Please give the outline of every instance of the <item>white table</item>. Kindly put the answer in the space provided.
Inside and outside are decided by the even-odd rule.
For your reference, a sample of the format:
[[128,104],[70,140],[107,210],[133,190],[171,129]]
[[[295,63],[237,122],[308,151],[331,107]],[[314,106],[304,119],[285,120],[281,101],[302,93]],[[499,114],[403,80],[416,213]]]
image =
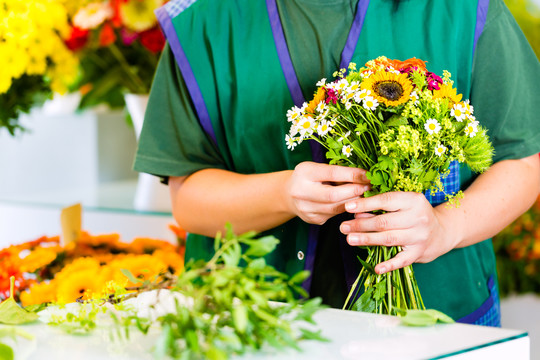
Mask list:
[[[316,314],[315,319],[319,328],[323,328],[323,335],[332,341],[326,343],[311,341],[300,342],[303,353],[288,348],[285,352],[270,351],[245,355],[239,359],[386,359],[438,359],[442,358],[461,359],[529,359],[529,337],[525,331],[459,324],[442,324],[429,327],[407,327],[399,324],[399,318],[394,317],[330,309],[326,309]],[[43,324],[24,325],[22,329],[34,335],[34,340],[19,339],[14,347],[17,360],[24,359],[32,360],[51,359],[59,360],[128,359],[152,359],[151,348],[159,334],[159,329],[155,329],[145,336],[133,329],[130,341],[110,341],[111,332],[107,327],[101,328],[88,336],[76,336],[65,334],[56,328]]]

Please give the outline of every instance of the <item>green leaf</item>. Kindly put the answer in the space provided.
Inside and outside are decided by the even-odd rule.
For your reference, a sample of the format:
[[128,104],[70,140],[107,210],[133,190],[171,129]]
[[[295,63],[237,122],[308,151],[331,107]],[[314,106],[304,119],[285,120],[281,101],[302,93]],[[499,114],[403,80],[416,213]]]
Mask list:
[[30,322],[35,321],[39,317],[36,313],[30,312],[22,308],[17,304],[13,298],[14,288],[14,278],[12,275],[10,278],[10,297],[1,303],[0,304],[0,323],[12,325],[16,325]]
[[278,239],[272,236],[266,236],[256,240],[243,240],[241,241],[249,246],[249,247],[245,253],[246,256],[257,257],[261,257],[266,255],[274,251],[276,247],[279,243]]
[[129,281],[130,281],[135,284],[144,282],[140,279],[135,278],[135,276],[127,269],[120,269],[121,273],[127,277]]
[[388,127],[395,127],[403,125],[408,125],[408,121],[405,117],[395,114],[396,115],[392,115],[385,123]]
[[387,293],[387,285],[386,281],[381,281],[376,284],[375,285],[375,289],[374,294],[373,296],[376,301],[380,301],[384,298]]
[[353,307],[355,311],[360,311],[370,313],[374,313],[376,309],[376,303],[372,296],[373,294],[374,289],[371,287],[365,291],[355,303]]
[[246,332],[248,320],[248,314],[247,309],[245,305],[236,305],[238,306],[234,306],[232,310],[232,314],[234,325],[238,332],[242,333],[242,334]]
[[303,270],[293,275],[289,281],[289,283],[294,284],[300,284],[304,282],[310,275],[310,271],[306,270]]
[[373,266],[369,264],[358,256],[357,257],[357,258],[359,261],[368,272],[373,275],[378,275],[375,271]]
[[5,344],[1,343],[0,344],[0,360],[13,360],[14,358],[14,353],[11,347]]
[[412,310],[405,310],[405,315],[401,317],[402,324],[409,326],[430,326],[436,324],[437,322],[446,323],[452,323],[454,322],[450,317],[443,313],[434,309],[422,310],[410,309]]

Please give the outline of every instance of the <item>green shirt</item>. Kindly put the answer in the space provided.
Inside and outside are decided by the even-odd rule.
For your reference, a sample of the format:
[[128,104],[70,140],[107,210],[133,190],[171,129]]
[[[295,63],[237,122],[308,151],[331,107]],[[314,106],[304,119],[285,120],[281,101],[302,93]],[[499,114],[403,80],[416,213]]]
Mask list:
[[[526,157],[540,151],[540,123],[534,117],[534,100],[537,96],[536,85],[540,76],[538,61],[501,0],[492,0],[483,34],[478,42],[474,60],[470,87],[457,89],[470,96],[477,117],[488,129],[496,150],[496,161]],[[135,170],[162,176],[183,176],[205,168],[227,168],[227,154],[222,154],[201,128],[185,84],[171,52],[167,46],[158,67],[135,162]],[[340,57],[356,8],[356,1],[280,0],[278,5],[293,62],[304,95],[308,100],[315,89],[315,83],[322,77],[330,78],[338,66]],[[345,288],[341,266],[335,266],[339,261],[339,252],[332,240],[333,232],[323,230],[318,252],[327,256],[317,256],[311,295],[325,295],[325,301],[334,306],[342,306]],[[452,251],[467,253],[462,258],[463,263],[449,262],[456,267],[467,267],[480,273],[477,279],[467,279],[470,288],[478,287],[479,298],[488,296],[483,278],[495,268],[490,242],[476,246]],[[438,292],[437,274],[450,271],[444,256],[430,264],[416,264],[418,281],[427,306],[436,307]],[[378,41],[378,26],[385,26],[376,16],[368,17],[362,33],[366,38],[366,48],[370,48],[369,41]],[[475,309],[465,305],[460,311],[452,310],[450,316],[463,316]],[[426,2],[412,0],[403,2],[399,7],[420,6]],[[326,229],[336,228],[339,222],[335,219],[327,224]],[[401,15],[399,8],[395,13],[396,20]],[[390,41],[394,36],[383,39]],[[471,180],[469,173],[465,180]]]

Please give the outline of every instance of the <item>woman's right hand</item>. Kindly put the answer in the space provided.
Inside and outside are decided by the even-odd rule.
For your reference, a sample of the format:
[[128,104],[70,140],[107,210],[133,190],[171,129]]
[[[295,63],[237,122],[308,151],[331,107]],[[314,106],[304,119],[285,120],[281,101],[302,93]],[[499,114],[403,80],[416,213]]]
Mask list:
[[370,188],[370,183],[366,176],[366,170],[342,166],[323,164],[312,162],[302,162],[296,166],[288,180],[286,186],[287,205],[290,211],[308,223],[322,225],[330,218],[345,211],[344,203],[359,197]]

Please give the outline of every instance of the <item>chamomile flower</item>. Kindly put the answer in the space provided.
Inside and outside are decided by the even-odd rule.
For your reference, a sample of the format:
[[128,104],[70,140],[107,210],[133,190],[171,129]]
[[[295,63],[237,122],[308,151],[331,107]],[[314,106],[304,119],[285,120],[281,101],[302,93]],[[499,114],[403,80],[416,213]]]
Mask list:
[[302,116],[299,121],[298,124],[298,130],[301,136],[304,137],[311,135],[315,129],[315,123],[314,119],[310,116]]
[[379,105],[378,101],[374,97],[368,96],[363,99],[363,107],[366,109],[374,111],[378,106]]
[[451,110],[451,116],[454,116],[458,122],[462,122],[465,118],[467,116],[466,111],[462,104],[461,103],[458,103],[454,104]]
[[297,107],[298,106],[294,106],[293,108],[288,110],[286,116],[288,121],[294,123],[292,124],[296,124],[302,114],[302,109]]
[[322,120],[317,127],[317,134],[320,136],[325,136],[331,129],[330,123],[328,121]]
[[437,120],[435,119],[429,118],[424,125],[425,128],[428,133],[432,135],[437,133],[441,130],[441,126]]
[[350,145],[345,145],[344,147],[343,145],[342,152],[346,157],[350,157],[352,154],[353,149],[352,148]]
[[347,90],[349,92],[355,93],[356,92],[360,89],[360,83],[358,81],[354,81],[350,83],[350,85]]
[[475,136],[478,131],[478,121],[470,121],[467,125],[464,130],[465,134],[472,138],[473,137]]
[[465,114],[468,116],[471,116],[474,110],[473,106],[471,105],[469,100],[468,99],[464,101],[463,106],[465,110]]
[[415,106],[416,105],[419,103],[419,97],[416,91],[412,91],[410,95],[410,98]]
[[444,145],[440,144],[438,145],[437,145],[435,149],[435,153],[437,156],[441,156],[445,153],[447,149]]
[[347,133],[338,139],[338,142],[342,142],[342,141],[350,136],[351,132],[349,130]]
[[287,145],[287,149],[291,150],[295,150],[293,149],[299,144],[296,142],[296,138],[293,137],[287,134],[285,137],[285,140]]
[[316,85],[318,87],[325,86],[326,84],[326,78],[323,78],[317,82]]
[[323,101],[319,102],[319,103],[316,108],[316,111],[320,114],[324,113],[327,108],[327,107],[324,101]]
[[358,103],[362,102],[363,99],[371,95],[371,90],[367,89],[364,89],[359,92],[356,92],[354,98],[354,100]]

